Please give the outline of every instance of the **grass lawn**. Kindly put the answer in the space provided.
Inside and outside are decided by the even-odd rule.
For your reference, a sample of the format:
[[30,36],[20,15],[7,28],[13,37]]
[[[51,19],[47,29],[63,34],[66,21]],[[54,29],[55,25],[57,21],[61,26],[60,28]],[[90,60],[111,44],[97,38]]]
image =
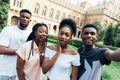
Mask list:
[[103,80],[120,80],[120,62],[116,62],[112,61],[112,63],[110,65],[106,66],[105,67],[103,72],[103,76],[102,74],[103,77]]

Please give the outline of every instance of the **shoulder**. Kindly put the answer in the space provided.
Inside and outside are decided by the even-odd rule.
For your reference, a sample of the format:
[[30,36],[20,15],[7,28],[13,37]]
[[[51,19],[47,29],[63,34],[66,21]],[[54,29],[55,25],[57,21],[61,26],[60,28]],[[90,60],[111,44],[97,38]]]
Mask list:
[[49,45],[46,47],[52,50],[55,50],[56,52],[56,45]]
[[77,55],[78,54],[77,50],[74,50],[74,49],[70,47],[70,51],[71,55]]
[[2,31],[7,32],[11,32],[9,31],[13,30],[17,28],[17,26],[8,26],[6,27],[1,31],[4,32]]

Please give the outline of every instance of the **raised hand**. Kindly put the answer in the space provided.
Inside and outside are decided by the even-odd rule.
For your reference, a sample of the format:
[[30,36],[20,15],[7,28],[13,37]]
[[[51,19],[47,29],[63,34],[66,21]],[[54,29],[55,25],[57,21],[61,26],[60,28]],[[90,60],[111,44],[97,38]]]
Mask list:
[[59,41],[57,41],[57,52],[60,53],[62,52],[62,48],[61,47]]
[[44,53],[46,45],[47,45],[46,38],[43,38],[39,40],[39,48],[40,54]]

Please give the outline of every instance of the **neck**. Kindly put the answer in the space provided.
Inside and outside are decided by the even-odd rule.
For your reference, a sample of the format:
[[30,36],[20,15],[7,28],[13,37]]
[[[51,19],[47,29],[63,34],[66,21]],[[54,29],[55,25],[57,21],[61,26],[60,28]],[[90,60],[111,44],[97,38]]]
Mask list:
[[95,46],[95,45],[90,46],[88,45],[83,46],[85,47],[85,50],[90,50],[96,47]]
[[65,45],[60,47],[63,49],[66,49],[68,46],[69,45]]
[[20,24],[18,27],[20,28],[18,29],[25,30],[27,29],[27,27],[21,27]]

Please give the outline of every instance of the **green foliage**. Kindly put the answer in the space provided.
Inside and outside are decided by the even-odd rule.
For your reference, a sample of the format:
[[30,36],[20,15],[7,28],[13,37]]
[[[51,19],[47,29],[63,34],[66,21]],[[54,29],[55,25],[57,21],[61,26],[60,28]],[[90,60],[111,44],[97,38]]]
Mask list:
[[115,41],[115,45],[116,47],[120,47],[120,37],[118,37]]
[[120,21],[115,27],[115,32],[113,32],[117,35],[119,35],[120,33]]
[[0,0],[0,32],[7,24],[8,17],[9,5],[9,1],[11,0]]
[[92,23],[95,25],[96,25],[99,31],[98,33],[99,37],[98,41],[102,41],[103,40],[103,36],[105,31],[105,28],[104,30],[101,24],[101,23],[96,21],[97,22]]
[[[73,39],[68,43],[71,45],[77,47],[79,47],[83,44],[81,40],[79,39]],[[53,35],[49,35],[48,38],[48,42],[56,44],[57,42],[57,37]]]
[[114,37],[115,45],[116,47],[120,47],[120,23],[119,23],[115,26],[114,31]]
[[115,62],[113,60],[109,66],[105,66],[102,76],[102,80],[120,80],[120,74],[119,76],[120,70],[120,62]]
[[81,40],[77,39],[72,39],[69,43],[69,44],[74,46],[78,48],[82,45],[83,45],[83,42]]
[[115,50],[119,47],[115,47],[102,44],[99,44],[99,42],[95,44],[97,47],[104,48],[108,48],[112,50]]
[[109,76],[108,71],[104,71],[102,75],[102,80],[112,80],[110,74]]
[[113,29],[112,24],[110,24],[107,29],[105,33],[105,35],[103,39],[103,43],[106,45],[110,45],[113,46],[114,44],[114,38],[113,37],[114,33],[113,35],[114,31],[114,27]]

